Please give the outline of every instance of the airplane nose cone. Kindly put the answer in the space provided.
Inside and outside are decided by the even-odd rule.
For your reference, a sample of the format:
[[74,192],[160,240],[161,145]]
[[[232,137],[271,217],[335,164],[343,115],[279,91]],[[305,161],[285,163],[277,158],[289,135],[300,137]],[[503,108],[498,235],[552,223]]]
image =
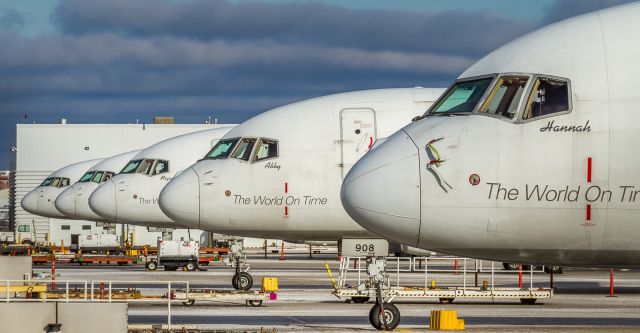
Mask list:
[[76,218],[76,210],[75,191],[72,186],[61,193],[56,199],[54,203],[57,210],[58,210],[65,215],[72,218]]
[[89,197],[89,205],[92,210],[101,217],[110,221],[117,222],[117,212],[116,189],[115,185],[110,179],[98,187]]
[[24,210],[32,214],[38,214],[37,199],[37,195],[36,190],[32,190],[24,196],[21,202],[21,205]]
[[174,178],[164,187],[159,196],[159,205],[164,214],[181,225],[191,228],[200,229],[200,213],[199,190],[199,178],[195,171],[190,167]]
[[370,151],[356,163],[347,175],[342,185],[341,196],[342,203],[345,209],[352,218],[364,228],[388,239],[410,245],[416,246],[418,241],[420,228],[420,170],[418,148],[410,137],[403,131],[399,131],[388,139],[380,146]]

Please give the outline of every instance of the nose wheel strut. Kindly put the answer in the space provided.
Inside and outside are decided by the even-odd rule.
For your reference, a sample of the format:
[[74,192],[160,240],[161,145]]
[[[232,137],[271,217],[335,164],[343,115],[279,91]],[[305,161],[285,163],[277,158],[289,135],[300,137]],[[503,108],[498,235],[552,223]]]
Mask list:
[[367,285],[375,287],[376,304],[371,309],[369,313],[369,320],[372,326],[378,330],[383,330],[390,331],[395,329],[399,325],[401,316],[398,308],[393,304],[384,301],[383,289],[387,280],[385,257],[367,257],[367,273],[369,277],[368,281],[358,288],[367,289]]
[[224,259],[224,263],[235,268],[235,273],[232,279],[232,286],[237,290],[244,290],[242,291],[250,290],[253,285],[253,277],[248,272],[250,266],[246,262],[246,255],[244,251],[243,241],[233,241],[230,247],[230,251],[227,258]]

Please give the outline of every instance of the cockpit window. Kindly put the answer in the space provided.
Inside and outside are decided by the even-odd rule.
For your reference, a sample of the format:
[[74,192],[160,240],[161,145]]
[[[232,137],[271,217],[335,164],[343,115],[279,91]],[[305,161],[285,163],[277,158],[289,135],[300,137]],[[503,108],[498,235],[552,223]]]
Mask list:
[[83,175],[79,181],[79,182],[83,183],[85,182],[89,182],[91,179],[94,173],[94,171],[89,171]]
[[254,161],[259,161],[272,158],[278,158],[278,141],[270,139],[261,138],[257,146]]
[[523,116],[523,120],[546,116],[552,114],[567,111],[570,109],[569,100],[569,86],[568,81],[559,79],[553,79],[545,77],[539,77],[536,80],[531,91]]
[[99,183],[103,182],[102,181],[103,176],[104,172],[102,171],[96,171],[92,179],[92,182]]
[[466,113],[471,113],[479,102],[493,80],[493,77],[489,77],[480,79],[456,82],[445,94],[428,112],[428,114],[443,114]]
[[131,173],[135,173],[142,161],[141,159],[137,160],[133,160],[128,163],[122,170],[120,173],[126,174]]
[[169,162],[165,160],[157,160],[156,164],[154,165],[152,175],[155,175],[168,172],[169,170]]
[[70,182],[69,178],[54,177],[50,177],[44,180],[43,183],[39,186],[50,186],[59,188],[69,186]]
[[489,96],[483,104],[483,105],[478,112],[497,115],[508,118],[512,118],[517,113],[519,105],[527,83],[529,78],[525,76],[502,76],[494,86]]
[[237,147],[234,151],[231,157],[234,158],[249,161],[252,149],[256,142],[256,138],[245,138],[241,139]]
[[105,175],[103,179],[103,182],[108,180],[112,178],[115,174],[112,172],[108,171],[104,173],[106,174]]
[[52,177],[48,177],[50,178],[47,178],[42,182],[40,186],[49,186],[52,182],[54,178]]
[[233,150],[233,148],[239,140],[239,138],[228,139],[219,141],[209,152],[205,157],[205,159],[227,159]]
[[151,168],[155,160],[153,159],[144,159],[141,164],[136,173],[146,174],[150,174]]

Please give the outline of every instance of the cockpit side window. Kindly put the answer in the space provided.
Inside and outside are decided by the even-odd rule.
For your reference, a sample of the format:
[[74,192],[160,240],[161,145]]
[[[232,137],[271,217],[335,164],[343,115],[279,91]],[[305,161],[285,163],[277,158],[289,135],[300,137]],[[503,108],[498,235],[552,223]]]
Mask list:
[[79,182],[84,183],[84,182],[88,182],[92,179],[94,172],[95,171],[89,171],[83,175],[79,181]]
[[108,180],[112,178],[115,175],[114,172],[107,171],[107,173],[106,171],[103,179],[103,182]]
[[232,158],[240,159],[242,160],[249,161],[250,156],[254,146],[256,142],[256,139],[252,138],[244,138],[242,139],[241,139],[237,147],[232,154]]
[[57,187],[59,187],[60,182],[60,178],[56,177],[57,178],[53,178],[52,183],[51,181],[50,186]]
[[486,77],[478,79],[456,82],[439,100],[427,113],[428,115],[439,114],[453,114],[464,113],[464,114],[473,112],[479,102],[493,80],[493,77]]
[[261,138],[257,146],[253,161],[259,161],[267,159],[276,158],[278,157],[278,141],[276,140]]
[[140,166],[136,172],[137,173],[145,174],[149,175],[151,170],[152,165],[153,165],[155,160],[153,159],[145,159],[141,162]]
[[104,173],[103,171],[96,171],[92,179],[92,182],[99,183],[103,182],[102,181],[102,178]]
[[207,154],[204,159],[224,159],[228,158],[236,144],[239,140],[239,138],[233,138],[231,139],[220,140]]
[[49,186],[52,182],[54,179],[53,177],[49,177],[47,178],[42,182],[40,186]]
[[152,176],[155,175],[168,172],[169,170],[169,162],[165,160],[157,160],[157,161],[153,168]]
[[135,173],[142,161],[143,160],[139,159],[137,160],[133,160],[131,161],[124,167],[120,173],[126,174],[131,173]]
[[488,97],[483,104],[479,111],[481,113],[499,115],[503,117],[512,119],[518,111],[518,107],[522,98],[526,85],[528,81],[528,77],[524,76],[502,76],[497,82]]
[[523,120],[547,116],[556,113],[564,112],[570,110],[570,105],[569,82],[566,80],[543,77],[538,77],[534,83],[523,114]]
[[60,178],[60,183],[58,187],[64,187],[69,186],[70,182],[69,178]]

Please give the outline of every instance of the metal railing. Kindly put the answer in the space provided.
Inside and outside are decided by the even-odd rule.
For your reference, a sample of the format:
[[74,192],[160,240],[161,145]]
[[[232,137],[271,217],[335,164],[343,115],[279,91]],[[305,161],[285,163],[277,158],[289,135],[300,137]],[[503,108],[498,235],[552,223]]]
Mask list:
[[[430,274],[439,273],[451,273],[455,275],[460,275],[463,290],[467,288],[467,274],[471,273],[475,274],[474,288],[477,284],[477,278],[479,273],[491,273],[490,285],[492,289],[495,287],[495,274],[519,274],[520,270],[508,270],[496,269],[496,263],[491,261],[489,262],[476,259],[457,257],[442,257],[386,257],[386,270],[388,278],[385,282],[386,287],[396,286],[400,288],[401,282],[401,275],[411,275],[415,281],[417,274],[405,274],[408,273],[421,273],[425,289],[429,288],[430,284]],[[343,257],[340,264],[337,286],[343,288],[355,283],[356,286],[362,284],[367,278],[366,257]],[[533,273],[544,273],[544,268],[536,269],[532,264],[528,270],[522,270],[522,277],[525,274],[529,275],[528,281],[531,289],[533,286],[534,278]],[[357,274],[355,278],[350,278],[353,273]],[[518,284],[522,284],[521,277]]]
[[[115,281],[93,280],[89,281],[83,280],[0,280],[0,286],[5,287],[4,303],[15,302],[87,302],[106,303],[117,302],[167,302],[167,319],[168,327],[171,327],[171,302],[184,302],[189,300],[190,286],[189,281]],[[34,298],[29,296],[28,288],[24,291],[17,292],[11,291],[13,287],[23,286],[30,287],[47,285],[46,290],[41,292],[41,296]],[[123,291],[147,291],[146,295],[142,293],[140,298],[113,298],[117,293]],[[176,287],[184,287],[184,297],[175,298]],[[65,297],[47,298],[48,293],[58,293],[63,292]],[[159,286],[159,288],[149,288],[148,285]],[[18,297],[20,293],[25,293],[25,297]],[[72,294],[82,296],[78,297],[71,297]],[[132,289],[135,285],[139,287]],[[53,288],[53,286],[59,287],[63,288]],[[121,288],[120,285],[127,285]],[[48,286],[52,286],[51,290]]]

